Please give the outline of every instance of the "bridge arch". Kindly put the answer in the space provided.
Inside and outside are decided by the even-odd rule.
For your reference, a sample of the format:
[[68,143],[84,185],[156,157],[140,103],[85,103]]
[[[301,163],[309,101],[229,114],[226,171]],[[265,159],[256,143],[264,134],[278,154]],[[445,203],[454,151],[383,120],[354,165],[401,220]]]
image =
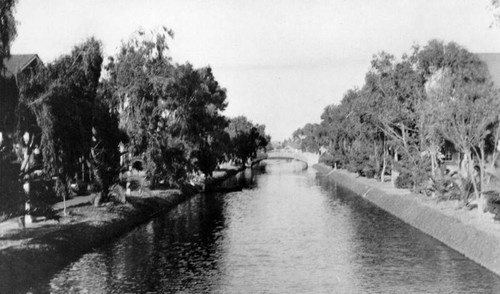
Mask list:
[[308,166],[308,158],[301,154],[302,153],[288,152],[282,152],[272,151],[274,152],[269,152],[267,153],[267,157],[264,159],[291,159],[299,161],[305,164],[307,170]]

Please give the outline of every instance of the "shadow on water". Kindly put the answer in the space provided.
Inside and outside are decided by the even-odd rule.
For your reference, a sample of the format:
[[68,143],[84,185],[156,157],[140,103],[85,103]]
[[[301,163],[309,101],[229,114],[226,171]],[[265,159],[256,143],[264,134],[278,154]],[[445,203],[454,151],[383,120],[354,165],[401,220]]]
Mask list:
[[[267,163],[261,162],[251,167],[247,168],[233,176],[223,181],[217,186],[223,188],[231,188],[238,187],[242,189],[252,189],[258,186],[257,180],[258,176],[266,173]],[[211,192],[206,194],[220,193],[218,192]]]
[[136,229],[119,242],[105,246],[94,253],[85,255],[82,259],[68,267],[52,279],[48,289],[52,292],[59,293],[87,291],[89,293],[121,293],[125,292],[138,293],[150,292],[157,293],[175,293],[183,289],[190,289],[196,293],[205,293],[217,282],[217,278],[221,273],[218,256],[223,254],[222,239],[221,231],[224,227],[223,202],[221,195],[198,195],[172,211],[166,216],[156,218],[146,226]]

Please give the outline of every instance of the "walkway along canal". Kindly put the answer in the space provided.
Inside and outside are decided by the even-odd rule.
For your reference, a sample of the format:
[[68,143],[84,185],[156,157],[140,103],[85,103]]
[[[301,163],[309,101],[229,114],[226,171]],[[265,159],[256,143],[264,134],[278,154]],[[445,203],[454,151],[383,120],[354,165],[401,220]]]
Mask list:
[[60,270],[37,288],[34,292],[143,293],[409,293],[500,293],[500,277],[487,270],[429,236],[406,224],[356,195],[294,162],[268,161],[265,172],[253,174],[247,172],[245,182],[249,188],[240,192],[201,194],[194,197],[112,243],[99,248]]

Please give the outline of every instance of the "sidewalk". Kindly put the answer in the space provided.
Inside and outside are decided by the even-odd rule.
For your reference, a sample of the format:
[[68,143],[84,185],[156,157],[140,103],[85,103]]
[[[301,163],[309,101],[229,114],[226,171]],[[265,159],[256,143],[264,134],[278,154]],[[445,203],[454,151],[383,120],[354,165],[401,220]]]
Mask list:
[[[11,246],[20,244],[24,241],[31,239],[33,234],[27,232],[26,229],[52,227],[57,224],[60,224],[55,220],[45,220],[41,218],[39,221],[35,221],[24,229],[21,222],[21,216],[19,216],[0,222],[0,250]],[[65,202],[67,208],[88,204],[90,205],[96,194],[91,194],[84,196],[77,196]],[[61,201],[51,206],[56,211],[61,211],[64,207],[64,202]],[[45,232],[48,230],[41,230]]]
[[[66,207],[68,210],[68,216],[61,218],[59,222],[53,219],[47,219],[40,218],[36,219],[30,224],[23,228],[22,223],[22,216],[16,217],[0,222],[0,251],[9,247],[28,244],[32,239],[41,237],[49,233],[59,230],[63,230],[65,226],[78,223],[87,222],[99,222],[103,220],[99,217],[107,217],[105,211],[112,208],[114,206],[108,203],[98,207],[93,207],[92,202],[96,194],[94,194],[83,196],[76,196],[71,199],[66,201]],[[174,190],[150,190],[146,191],[132,191],[132,196],[136,196],[141,199],[152,197],[159,197],[165,199],[172,198],[167,195],[172,194]],[[213,177],[217,182],[231,176],[242,169],[236,166],[228,165],[223,169],[214,171]],[[57,212],[61,215],[65,204],[61,201],[52,205],[53,210]],[[108,216],[113,213],[108,211]]]

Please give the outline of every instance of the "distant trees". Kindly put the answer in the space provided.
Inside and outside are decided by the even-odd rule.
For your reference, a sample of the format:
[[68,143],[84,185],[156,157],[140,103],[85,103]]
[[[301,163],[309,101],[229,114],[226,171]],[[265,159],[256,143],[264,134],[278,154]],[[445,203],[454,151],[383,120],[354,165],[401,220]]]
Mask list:
[[321,127],[317,124],[312,124],[308,123],[302,128],[297,129],[292,135],[292,137],[295,141],[299,141],[301,146],[300,146],[303,151],[310,152],[315,152],[313,153],[319,152],[320,145],[319,144],[318,139],[320,136],[319,132]]
[[229,125],[226,130],[229,135],[231,142],[231,154],[233,159],[244,165],[248,162],[247,161],[256,158],[258,149],[265,149],[270,141],[270,137],[265,134],[265,125],[255,125],[243,116],[239,116],[230,120]]
[[[497,145],[500,106],[498,100],[498,93],[493,87],[487,67],[478,57],[456,44],[432,40],[422,48],[415,46],[409,55],[404,54],[400,60],[387,53],[383,52],[373,57],[370,71],[366,75],[363,88],[348,90],[339,104],[327,106],[321,116],[322,122],[316,126],[309,124],[295,132],[294,136],[302,138],[303,144],[312,150],[311,141],[328,148],[328,156],[323,157],[332,165],[341,166],[357,173],[371,177],[378,176],[382,181],[387,172],[393,174],[396,186],[412,188],[418,190],[425,188],[429,179],[437,179],[440,175],[437,171],[444,146],[451,145],[461,153],[462,176],[466,179],[473,178],[473,165],[479,165],[482,177],[488,155],[494,152]],[[481,190],[476,186],[476,196]]]

